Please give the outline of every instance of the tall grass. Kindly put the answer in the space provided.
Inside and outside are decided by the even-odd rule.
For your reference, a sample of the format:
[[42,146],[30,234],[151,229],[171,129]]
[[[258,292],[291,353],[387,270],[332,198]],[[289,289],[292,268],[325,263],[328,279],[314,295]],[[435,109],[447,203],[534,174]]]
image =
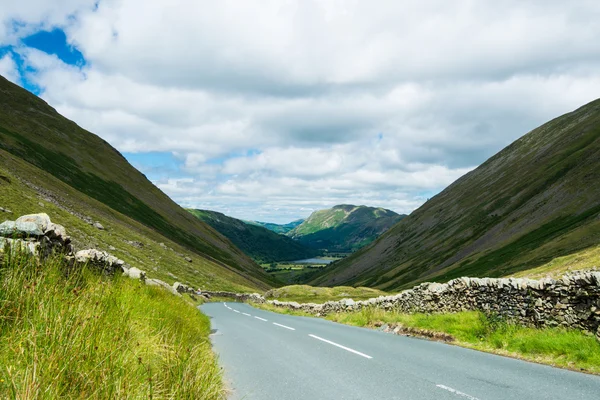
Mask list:
[[84,268],[66,273],[66,264],[60,257],[41,263],[19,254],[5,256],[0,265],[0,398],[35,399],[73,398],[78,399],[146,398],[153,399],[224,399],[220,371],[210,347],[208,336],[210,328],[208,319],[182,300],[155,287],[148,287],[126,278],[100,276]]

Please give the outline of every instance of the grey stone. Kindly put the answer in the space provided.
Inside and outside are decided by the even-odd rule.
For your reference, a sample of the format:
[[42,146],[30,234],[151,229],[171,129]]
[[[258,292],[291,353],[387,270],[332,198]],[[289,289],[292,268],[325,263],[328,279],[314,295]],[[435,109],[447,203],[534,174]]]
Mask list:
[[103,230],[105,229],[103,225],[97,221],[93,223],[93,227],[97,228],[95,229]]
[[26,222],[20,221],[16,222],[10,221],[4,221],[0,226],[0,236],[9,237],[15,237],[19,238],[28,237],[38,237],[43,236],[43,232],[36,223],[32,222]]
[[135,267],[130,267],[132,268],[123,268],[124,274],[126,276],[127,276],[132,279],[138,279],[144,281],[145,281],[147,276],[145,271],[139,269]]
[[75,255],[75,262],[81,265],[86,264],[96,268],[107,274],[113,275],[116,272],[122,272],[125,262],[110,254],[96,249],[87,249],[79,251]]
[[36,214],[32,214],[26,215],[19,217],[16,221],[17,225],[20,222],[32,222],[38,227],[41,232],[45,232],[51,222],[50,217],[45,213],[40,213]]
[[194,291],[190,288],[190,287],[179,282],[175,282],[173,285],[173,288],[176,292],[181,293],[189,293]]
[[189,257],[186,257],[184,258],[185,260],[186,261],[190,263],[192,263],[193,260]]

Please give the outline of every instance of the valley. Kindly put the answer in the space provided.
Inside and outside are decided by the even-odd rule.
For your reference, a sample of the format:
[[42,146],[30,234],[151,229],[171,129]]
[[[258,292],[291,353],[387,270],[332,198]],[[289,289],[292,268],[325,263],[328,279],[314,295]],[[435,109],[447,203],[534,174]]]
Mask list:
[[3,3],[0,23],[0,399],[52,399],[360,400],[377,399],[446,400],[597,399],[600,391],[600,98],[600,54],[598,47],[600,3],[536,2],[364,2],[256,2],[85,0],[50,2],[24,0]]

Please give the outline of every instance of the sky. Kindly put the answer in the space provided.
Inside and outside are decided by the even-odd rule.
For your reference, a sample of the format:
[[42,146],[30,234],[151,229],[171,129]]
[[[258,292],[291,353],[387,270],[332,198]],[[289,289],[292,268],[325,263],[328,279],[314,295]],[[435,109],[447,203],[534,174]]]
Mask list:
[[7,0],[0,7],[0,74],[43,98],[60,113],[108,141],[170,197],[184,207],[213,209],[238,218],[282,223],[309,216],[312,211],[340,204],[363,204],[409,213],[517,138],[545,122],[600,97],[600,2],[594,0],[399,1],[395,0],[169,0]]

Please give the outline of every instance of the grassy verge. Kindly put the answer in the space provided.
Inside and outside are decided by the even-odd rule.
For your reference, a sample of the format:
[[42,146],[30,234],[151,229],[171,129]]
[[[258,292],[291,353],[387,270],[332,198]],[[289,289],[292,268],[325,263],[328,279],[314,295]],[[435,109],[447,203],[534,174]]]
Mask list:
[[220,399],[224,397],[220,371],[211,349],[208,337],[210,327],[208,319],[185,301],[155,287],[149,287],[125,278],[108,279],[86,270],[73,271],[66,277],[64,261],[57,259],[40,264],[28,258],[17,256],[12,258],[6,257],[0,264],[0,398],[35,398],[46,399],[65,398],[98,399],[121,398],[187,398]]
[[[374,308],[369,308],[355,312],[330,314],[325,319],[354,326],[375,328],[385,324],[418,330],[449,334],[455,339],[454,344],[478,350],[574,370],[600,374],[600,344],[595,338],[580,331],[561,328],[545,328],[541,329],[519,326],[474,311],[451,314],[406,314],[386,311]],[[293,311],[264,304],[256,307],[286,314],[309,316],[305,313]]]
[[264,296],[269,299],[274,299],[282,301],[294,301],[302,303],[323,303],[327,301],[333,301],[340,300],[344,298],[351,298],[355,300],[363,300],[389,294],[379,290],[363,287],[356,288],[343,286],[333,287],[314,287],[306,285],[292,285],[270,290]]

